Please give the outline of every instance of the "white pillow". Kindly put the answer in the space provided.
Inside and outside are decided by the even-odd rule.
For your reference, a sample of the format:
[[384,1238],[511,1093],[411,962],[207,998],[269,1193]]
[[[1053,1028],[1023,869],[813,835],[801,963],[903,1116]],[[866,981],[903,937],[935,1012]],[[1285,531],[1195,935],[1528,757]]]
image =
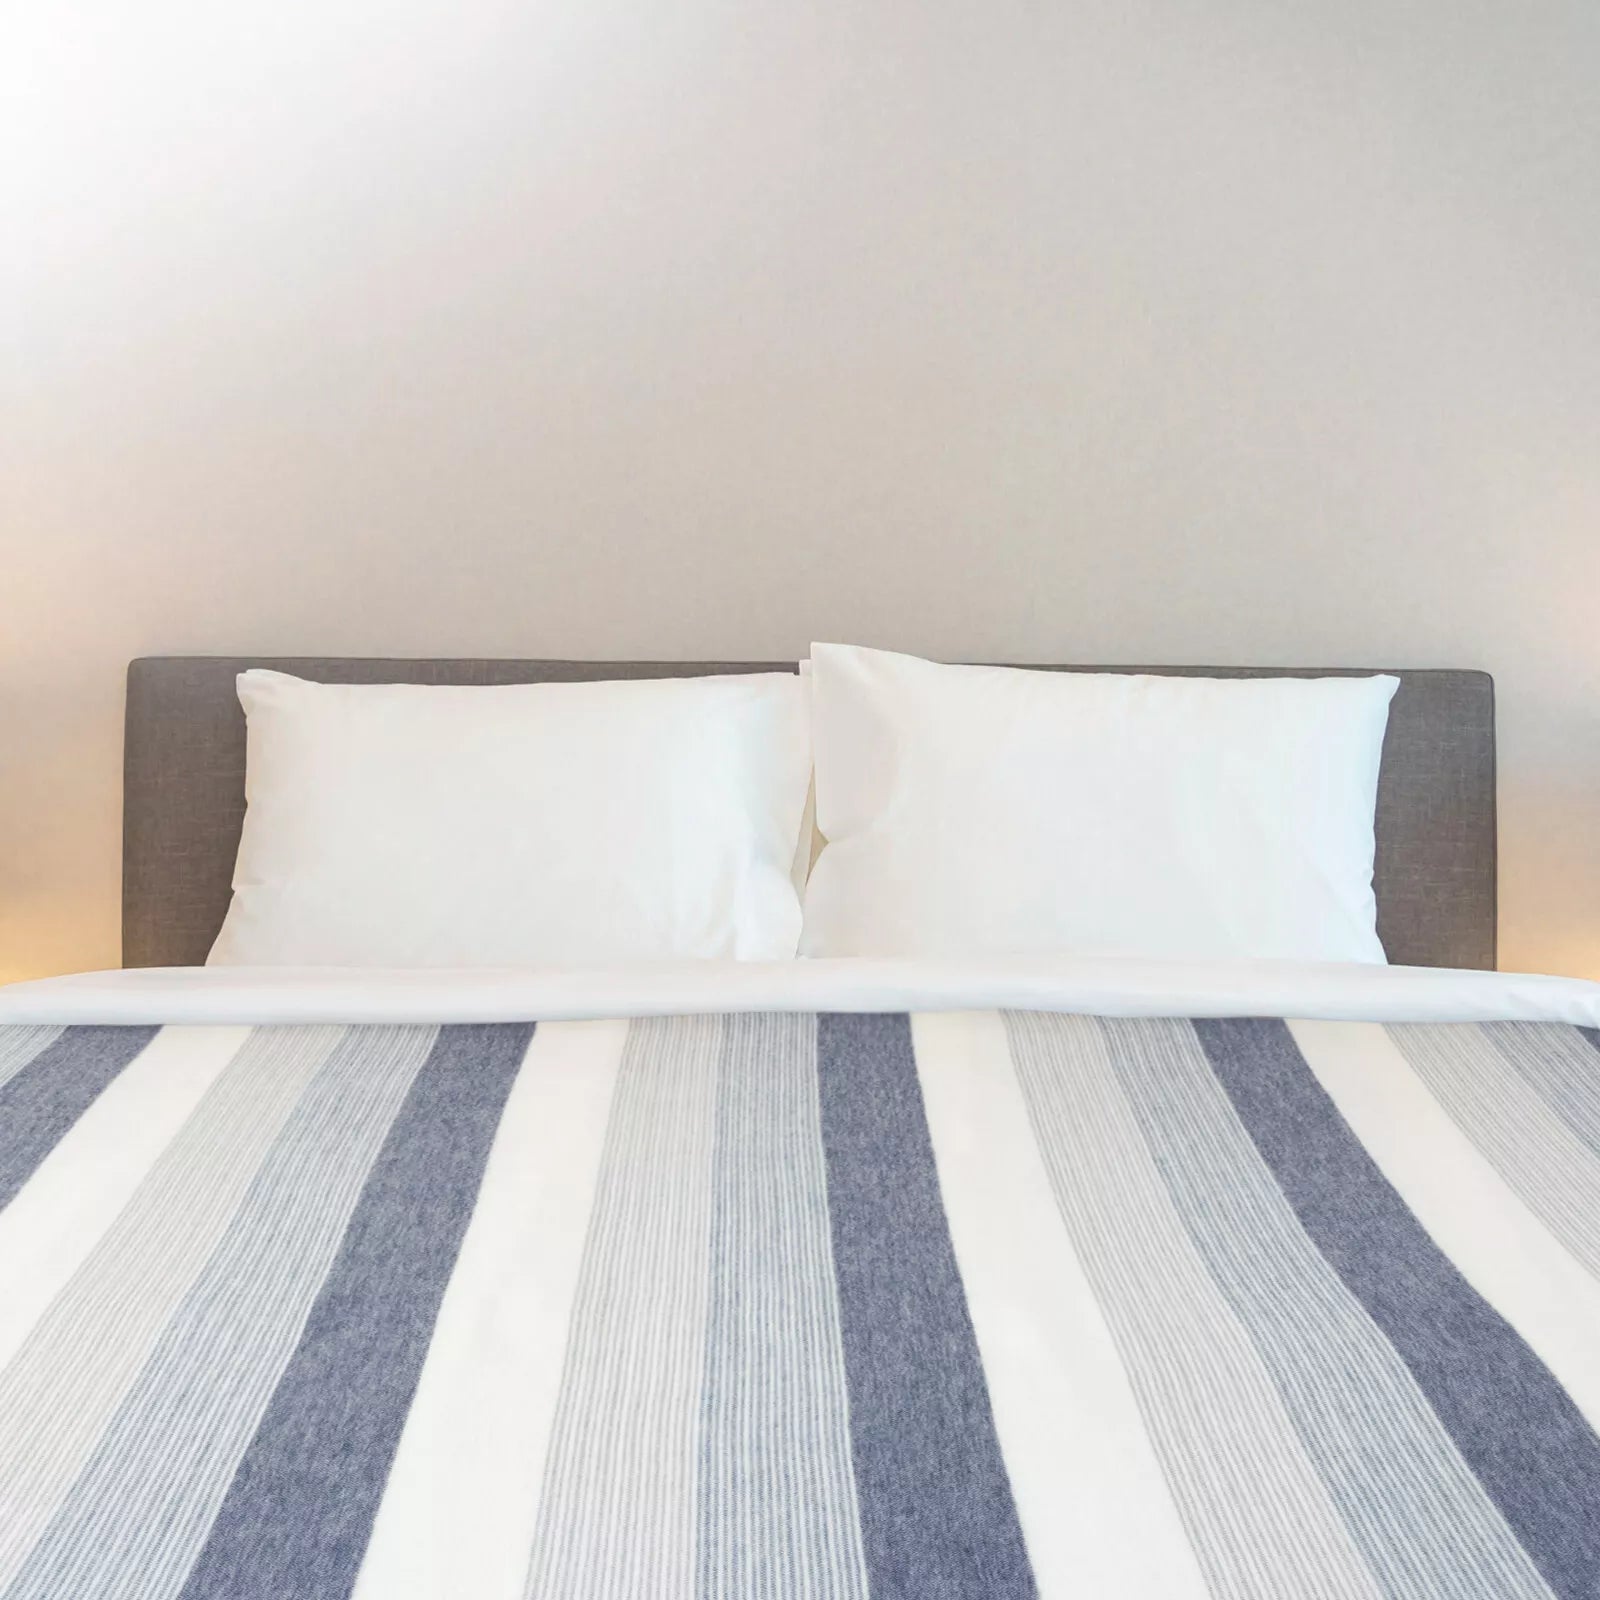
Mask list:
[[826,644],[811,649],[817,825],[827,842],[808,880],[801,950],[805,956],[935,956],[1094,953],[1180,958],[1243,958],[1383,962],[1372,884],[1376,785],[1394,677],[1224,680],[939,665],[892,653]]
[[248,722],[247,811],[228,914],[207,964],[478,966],[684,958],[787,959],[795,954],[801,907],[792,874],[810,773],[808,684],[789,674],[481,687],[319,684],[256,669],[237,680]]

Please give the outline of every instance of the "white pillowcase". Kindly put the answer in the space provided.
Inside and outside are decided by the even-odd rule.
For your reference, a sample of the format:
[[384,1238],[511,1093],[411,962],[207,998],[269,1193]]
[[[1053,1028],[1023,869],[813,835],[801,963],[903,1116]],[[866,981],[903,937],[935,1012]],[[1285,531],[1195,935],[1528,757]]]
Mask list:
[[808,879],[801,950],[805,956],[930,956],[1087,953],[1176,958],[1383,962],[1372,884],[1376,782],[1395,677],[1225,680],[938,665],[903,655],[837,645],[813,645],[811,672],[817,824],[827,842]]
[[789,674],[481,687],[319,684],[254,669],[237,680],[248,721],[247,810],[230,909],[207,964],[476,966],[698,958],[785,959],[794,956],[802,915],[793,873],[810,772],[808,684]]

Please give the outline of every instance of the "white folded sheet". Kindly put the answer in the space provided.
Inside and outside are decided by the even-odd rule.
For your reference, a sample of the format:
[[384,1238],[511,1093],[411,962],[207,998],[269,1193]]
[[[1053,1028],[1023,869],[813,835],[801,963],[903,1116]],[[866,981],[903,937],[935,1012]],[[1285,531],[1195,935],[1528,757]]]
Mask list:
[[0,987],[0,1023],[451,1023],[741,1012],[1033,1010],[1113,1016],[1255,1016],[1366,1021],[1553,1021],[1600,1027],[1600,984],[1552,976],[1337,963],[1193,962],[1031,957],[1000,961],[825,959],[776,962],[673,962],[612,966],[462,969],[254,968],[153,968],[91,972]]

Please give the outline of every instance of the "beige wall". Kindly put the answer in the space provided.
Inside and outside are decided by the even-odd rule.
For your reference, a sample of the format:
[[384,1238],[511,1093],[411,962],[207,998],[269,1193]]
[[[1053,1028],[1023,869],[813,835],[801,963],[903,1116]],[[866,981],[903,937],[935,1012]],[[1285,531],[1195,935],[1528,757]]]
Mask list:
[[631,0],[178,5],[14,7],[5,204],[0,652],[0,975],[116,963],[120,670],[134,653],[179,651],[792,656],[817,636],[969,657],[1486,666],[1501,683],[1504,962],[1600,976],[1600,9],[1587,0],[1520,6],[1238,3]]

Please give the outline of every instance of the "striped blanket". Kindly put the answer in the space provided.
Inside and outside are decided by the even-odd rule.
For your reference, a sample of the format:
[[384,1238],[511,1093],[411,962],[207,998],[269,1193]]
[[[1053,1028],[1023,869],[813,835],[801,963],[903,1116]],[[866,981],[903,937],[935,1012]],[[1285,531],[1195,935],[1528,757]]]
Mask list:
[[762,1014],[460,1025],[0,1027],[0,1596],[12,1600],[1021,1600],[1026,1597],[1594,1600],[1600,1585],[1600,1034],[1569,1024],[1125,1018],[995,1011],[940,1014]]

